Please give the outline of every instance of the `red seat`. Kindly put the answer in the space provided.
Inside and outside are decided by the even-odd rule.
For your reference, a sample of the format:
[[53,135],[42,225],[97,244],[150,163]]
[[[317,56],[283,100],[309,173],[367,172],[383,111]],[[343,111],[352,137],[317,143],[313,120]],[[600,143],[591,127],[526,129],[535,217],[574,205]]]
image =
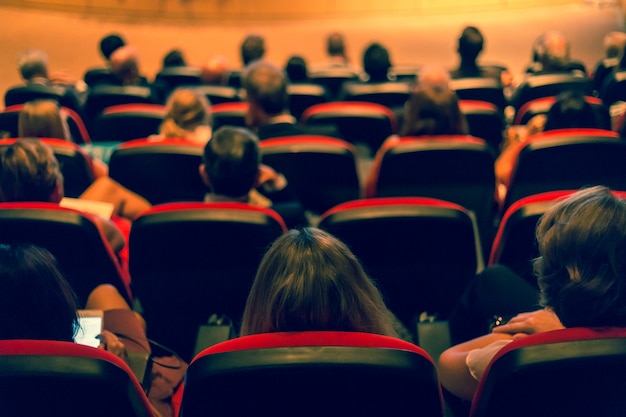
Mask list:
[[213,131],[216,131],[219,127],[227,125],[241,127],[246,127],[246,123],[245,119],[249,104],[246,102],[224,102],[226,103],[216,104],[212,106],[211,111],[213,123]]
[[263,163],[268,165],[284,175],[288,181],[290,189],[294,192],[304,208],[319,214],[340,203],[360,198],[361,194],[356,162],[357,158],[355,149],[352,145],[342,140],[328,137],[303,135],[292,137],[285,137],[265,140],[260,142]]
[[92,216],[72,209],[62,207],[54,203],[17,202],[13,203],[0,203],[0,243],[30,243],[48,249],[57,259],[60,269],[78,296],[80,306],[84,305],[90,292],[97,286],[104,283],[109,283],[115,286],[128,303],[132,305],[132,294],[130,288],[130,278],[127,271],[121,265],[104,235],[100,230]]
[[156,415],[143,389],[126,363],[118,357],[107,351],[69,342],[34,340],[1,340],[0,345],[0,399],[3,414],[15,416],[38,416],[49,415],[75,417],[89,416],[100,417],[116,416],[125,417],[151,417]]
[[183,139],[167,139],[155,141],[148,139],[138,139],[120,144],[114,149],[109,160],[109,176],[131,190],[146,198],[152,204],[158,204],[179,201],[202,201],[208,189],[200,177],[198,168],[202,161],[203,145],[188,142]]
[[198,326],[205,324],[211,314],[226,314],[235,322],[239,321],[260,260],[271,243],[287,229],[283,220],[275,211],[242,203],[180,203],[155,206],[133,222],[129,242],[129,266],[133,281],[133,288],[139,298],[148,327],[148,336],[173,349],[188,361],[193,354]]
[[158,134],[160,126],[166,114],[165,106],[156,104],[131,103],[116,105],[105,108],[102,112],[96,119],[93,131],[94,142],[123,142],[140,138],[145,138],[151,135]]
[[211,105],[216,105],[224,103],[243,102],[241,89],[233,86],[215,85],[198,85],[191,88],[197,92],[204,95],[209,101]]
[[313,105],[325,103],[331,100],[330,94],[326,88],[320,85],[312,83],[300,83],[296,84],[289,84],[288,86],[289,104],[290,112],[295,119],[299,121],[304,111]]
[[[513,124],[518,125],[522,124],[527,124],[529,120],[538,115],[543,114],[547,114],[551,107],[556,101],[556,96],[551,96],[549,97],[543,97],[526,102],[516,113]],[[597,97],[585,96],[585,101],[592,105],[597,112],[599,117],[605,124],[605,129],[610,129],[611,125],[610,116],[607,106],[604,106],[601,100]]]
[[567,91],[572,90],[580,92],[586,96],[593,96],[593,91],[592,82],[590,78],[575,75],[571,72],[558,72],[554,73],[548,73],[531,75],[526,78],[514,93],[510,104],[517,110],[521,108],[526,102],[539,98],[556,96],[561,93]]
[[467,121],[469,133],[471,135],[485,140],[496,155],[499,154],[503,139],[504,125],[503,113],[499,110],[495,104],[486,101],[470,100],[459,100],[459,106]]
[[302,116],[302,123],[306,125],[336,125],[340,132],[343,139],[353,144],[361,143],[366,145],[373,155],[387,137],[397,132],[397,119],[392,110],[385,106],[379,104],[363,102],[333,102],[315,105],[307,109]]
[[181,410],[181,417],[190,417],[208,415],[251,415],[292,416],[297,409],[297,415],[312,416],[379,415],[411,415],[427,417],[443,417],[441,393],[433,360],[423,349],[402,340],[380,335],[352,332],[309,332],[259,334],[237,338],[212,346],[197,355],[188,368]]
[[445,319],[468,283],[474,276],[479,266],[478,238],[475,234],[475,224],[467,210],[456,204],[431,198],[387,198],[365,199],[341,204],[324,213],[319,220],[319,227],[345,242],[364,265],[367,272],[379,284],[391,311],[411,329],[415,329],[415,320],[423,311]]
[[502,348],[493,359],[482,377],[472,403],[471,417],[493,417],[506,415],[512,417],[540,416],[544,417],[553,416],[584,417],[589,416],[622,416],[626,407],[626,398],[623,394],[626,390],[626,328],[570,328],[534,334],[514,341]]
[[[62,139],[48,138],[39,138],[40,141],[51,147],[59,163],[64,181],[64,194],[68,197],[78,197],[93,183],[95,176],[93,162],[91,158],[81,147],[74,143]],[[8,146],[14,144],[17,138],[9,138],[5,139],[0,139],[0,146]]]
[[490,77],[478,77],[474,78],[464,78],[454,79],[450,81],[451,88],[455,91],[460,100],[482,101],[494,104],[499,111],[503,113],[507,103],[500,80]]
[[543,192],[559,190],[578,189],[585,186],[603,185],[616,190],[626,190],[626,143],[621,141],[615,132],[598,129],[560,129],[537,134],[528,138],[518,154],[507,189],[506,195],[501,209],[502,213],[514,202],[523,197]]
[[410,93],[410,84],[405,82],[389,82],[373,83],[351,82],[345,82],[340,90],[338,100],[343,101],[353,101],[368,102],[380,104],[392,109],[398,108],[403,109],[405,103],[409,97]]

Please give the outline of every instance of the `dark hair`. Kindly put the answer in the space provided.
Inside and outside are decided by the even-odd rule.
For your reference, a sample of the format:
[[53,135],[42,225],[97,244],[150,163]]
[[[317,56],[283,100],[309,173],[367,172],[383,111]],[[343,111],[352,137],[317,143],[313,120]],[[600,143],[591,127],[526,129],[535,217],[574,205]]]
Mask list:
[[541,305],[552,308],[565,327],[626,326],[626,202],[615,196],[605,186],[595,186],[578,191],[552,206],[539,221],[537,228],[537,238],[540,256],[533,262],[541,293]]
[[182,51],[177,49],[173,49],[166,54],[163,59],[163,64],[162,62],[163,67],[174,67],[185,66],[186,64]]
[[340,56],[345,57],[345,45],[343,36],[339,32],[335,32],[328,35],[327,40],[327,53],[331,56]]
[[291,56],[288,60],[285,69],[286,74],[290,82],[304,82],[308,81],[308,73],[307,66],[306,62],[304,58],[300,56]]
[[252,34],[247,36],[244,40],[241,45],[241,54],[243,65],[246,66],[253,62],[260,59],[264,56],[265,52],[265,48],[264,39],[259,35]]
[[72,341],[78,328],[76,296],[68,283],[60,273],[53,255],[45,249],[30,245],[0,245],[0,340],[21,339]]
[[58,162],[51,148],[37,139],[18,139],[15,143],[0,148],[0,200],[5,202],[22,201],[31,201],[50,202],[52,194],[57,186],[62,186],[63,179]]
[[101,53],[105,58],[105,59],[109,60],[112,53],[119,48],[126,45],[124,39],[120,35],[116,34],[109,34],[101,39],[99,47]]
[[223,126],[215,132],[204,148],[203,160],[213,193],[233,197],[240,197],[247,194],[253,187],[259,171],[260,155],[258,140],[254,134],[247,129],[229,126]]
[[465,118],[461,111],[456,93],[450,89],[439,86],[433,86],[425,85],[414,90],[411,94],[405,105],[404,118],[400,136],[451,135],[467,134],[467,126]]
[[287,88],[287,79],[283,70],[268,62],[259,60],[249,65],[243,75],[243,84],[249,101],[254,101],[266,113],[270,115],[280,114],[288,109],[289,99]]
[[473,26],[469,26],[464,28],[458,40],[458,52],[463,59],[469,61],[475,61],[477,57],[482,50],[484,45],[484,39],[479,29]]
[[371,43],[365,50],[363,56],[363,69],[369,76],[371,81],[377,82],[387,80],[388,72],[391,67],[391,63],[389,53],[385,47],[379,43]]
[[344,243],[327,232],[311,227],[289,230],[276,240],[265,254],[260,264],[246,304],[241,329],[242,335],[272,332],[307,331],[357,331],[397,336],[392,323],[392,317],[378,289],[364,271],[356,257]]
[[586,101],[584,96],[581,92],[575,91],[565,91],[557,96],[555,103],[553,104],[546,115],[546,121],[544,127],[544,131],[569,128],[601,128],[602,124],[599,115],[595,110],[591,104]]

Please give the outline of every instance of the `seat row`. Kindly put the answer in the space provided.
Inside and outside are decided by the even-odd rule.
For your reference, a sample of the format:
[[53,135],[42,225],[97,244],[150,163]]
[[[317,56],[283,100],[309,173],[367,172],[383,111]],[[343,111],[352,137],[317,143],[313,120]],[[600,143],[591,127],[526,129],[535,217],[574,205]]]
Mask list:
[[[243,416],[258,413],[275,416],[314,415],[342,416],[357,413],[361,415],[401,415],[427,417],[445,416],[444,402],[434,360],[422,349],[410,343],[380,335],[349,332],[301,332],[252,335],[230,340],[211,347],[195,356],[187,371],[181,393],[180,417],[215,415]],[[501,349],[482,378],[471,408],[470,417],[566,415],[576,417],[594,415],[619,416],[626,406],[623,393],[626,388],[626,330],[613,328],[571,328],[533,335],[513,342]],[[44,415],[84,416],[87,409],[92,416],[151,417],[155,414],[141,386],[126,363],[109,352],[68,342],[21,340],[0,341],[0,399],[8,415]]]

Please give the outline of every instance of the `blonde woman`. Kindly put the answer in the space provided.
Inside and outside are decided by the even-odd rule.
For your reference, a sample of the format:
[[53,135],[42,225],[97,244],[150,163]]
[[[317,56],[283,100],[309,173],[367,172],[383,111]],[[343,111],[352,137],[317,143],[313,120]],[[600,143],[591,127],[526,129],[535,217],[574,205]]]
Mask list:
[[166,102],[166,115],[160,127],[159,135],[153,139],[157,140],[165,138],[176,138],[185,140],[203,145],[207,143],[212,134],[210,105],[205,96],[190,89],[181,88],[174,91]]

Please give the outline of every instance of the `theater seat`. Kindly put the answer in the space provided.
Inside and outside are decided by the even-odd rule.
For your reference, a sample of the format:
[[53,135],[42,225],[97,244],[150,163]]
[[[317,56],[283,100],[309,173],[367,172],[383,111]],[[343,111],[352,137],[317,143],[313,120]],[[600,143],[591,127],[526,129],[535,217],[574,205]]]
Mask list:
[[445,320],[469,281],[473,278],[479,267],[480,252],[474,222],[467,210],[456,204],[431,198],[398,197],[366,199],[341,204],[325,212],[319,220],[319,227],[334,235],[346,243],[360,260],[369,274],[379,285],[389,307],[409,329],[414,328],[415,320],[421,313],[426,312]]
[[152,204],[158,204],[179,201],[202,201],[208,189],[201,179],[198,169],[202,161],[203,145],[188,142],[183,139],[175,139],[169,138],[156,141],[148,139],[138,139],[123,143],[114,149],[109,160],[109,176],[131,190],[146,198]]
[[[524,125],[535,116],[543,114],[547,114],[551,107],[556,101],[556,96],[551,96],[549,97],[544,97],[528,101],[516,112],[513,124],[516,125]],[[603,124],[603,128],[610,130],[611,128],[611,118],[607,105],[606,107],[598,97],[585,96],[585,101],[589,103],[597,112],[599,119]]]
[[360,186],[357,168],[357,160],[356,151],[352,145],[342,140],[328,137],[303,135],[301,136],[267,139],[260,142],[260,147],[263,163],[270,166],[285,176],[288,182],[290,190],[294,193],[305,209],[319,214],[338,204],[361,197]]
[[173,67],[167,67],[163,68],[156,74],[154,82],[162,88],[167,95],[175,89],[179,87],[189,87],[201,84],[201,71],[199,67],[185,66],[177,66]]
[[556,73],[533,75],[527,77],[514,93],[510,103],[517,111],[527,102],[538,98],[556,96],[563,92],[573,90],[581,93],[586,96],[592,96],[593,92],[592,81],[588,78],[575,75],[570,72]]
[[211,112],[213,122],[212,126],[214,131],[223,126],[227,126],[246,127],[246,123],[245,119],[248,107],[248,102],[226,102],[224,103],[212,105]]
[[320,85],[311,83],[288,84],[289,106],[291,115],[297,120],[299,120],[305,110],[314,105],[324,103],[330,101],[330,94],[326,88]]
[[105,108],[102,112],[96,119],[93,131],[93,136],[94,142],[124,142],[135,139],[141,138],[145,138],[151,135],[158,134],[160,126],[166,114],[165,106],[157,104],[146,104],[133,103],[116,105]]
[[573,417],[604,416],[620,417],[626,408],[626,398],[623,394],[626,390],[626,328],[569,328],[530,335],[512,342],[501,349],[492,360],[481,380],[472,403],[470,417],[494,417],[498,416],[521,417],[533,416],[542,417],[564,416]]
[[343,84],[348,81],[358,81],[359,77],[355,72],[347,68],[338,67],[336,68],[330,68],[311,71],[309,75],[311,82],[325,87],[330,92],[332,100],[336,99]]
[[459,100],[459,106],[462,113],[465,117],[468,125],[469,134],[478,138],[485,140],[496,155],[500,153],[501,145],[503,140],[504,124],[505,126],[503,115],[496,105],[485,101],[471,100]]
[[216,85],[199,85],[192,88],[192,89],[200,94],[204,95],[208,100],[211,105],[216,105],[224,103],[240,102],[243,101],[241,89],[232,86]]
[[402,109],[410,94],[410,84],[405,82],[391,82],[373,83],[351,82],[347,82],[343,84],[338,97],[338,101],[355,101],[368,102],[380,104],[392,109],[398,108]]
[[40,416],[49,415],[73,417],[82,417],[86,415],[97,417],[119,416],[124,417],[152,417],[156,415],[145,393],[129,367],[123,360],[111,353],[104,350],[68,342],[37,340],[1,340],[0,345],[0,400],[3,414],[9,416]]
[[450,81],[450,86],[456,93],[460,100],[470,100],[481,101],[491,103],[501,112],[503,112],[507,104],[502,85],[499,80],[491,77],[478,77],[474,78],[464,78],[454,79]]
[[230,316],[236,327],[242,315],[245,303],[259,263],[269,245],[287,229],[282,218],[272,210],[253,206],[244,203],[180,203],[155,206],[133,222],[129,242],[129,265],[135,291],[143,309],[143,315],[148,324],[148,336],[171,348],[188,361],[193,356],[198,326],[206,324],[212,313]]
[[197,355],[188,367],[180,417],[191,417],[209,415],[226,415],[311,416],[398,415],[432,417],[443,417],[442,397],[433,360],[424,350],[408,342],[385,336],[354,332],[307,332],[257,334],[233,339],[208,348]]
[[0,203],[0,243],[30,243],[48,249],[57,259],[60,269],[78,296],[79,305],[84,305],[90,292],[99,284],[109,283],[115,286],[131,306],[133,298],[130,288],[130,278],[127,271],[122,266],[92,216],[72,209],[61,207],[56,203],[16,202],[14,203]]

